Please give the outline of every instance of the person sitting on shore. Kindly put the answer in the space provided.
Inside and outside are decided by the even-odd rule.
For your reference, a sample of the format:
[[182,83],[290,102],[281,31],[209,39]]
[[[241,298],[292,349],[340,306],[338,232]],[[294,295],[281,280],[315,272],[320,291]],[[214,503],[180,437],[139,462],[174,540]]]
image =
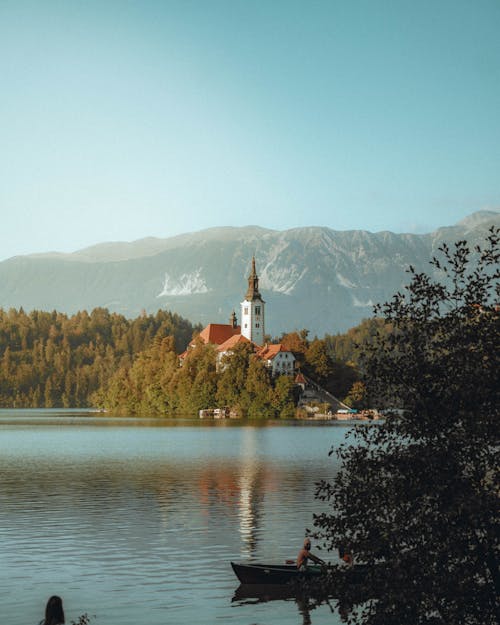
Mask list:
[[311,542],[309,538],[305,538],[303,547],[300,551],[297,558],[297,568],[300,570],[307,570],[307,565],[309,559],[314,563],[324,565],[325,563],[324,561],[311,553],[310,552],[311,546]]
[[48,600],[45,611],[45,619],[41,621],[39,625],[63,625],[65,622],[65,618],[63,609],[62,600],[59,596],[51,596]]

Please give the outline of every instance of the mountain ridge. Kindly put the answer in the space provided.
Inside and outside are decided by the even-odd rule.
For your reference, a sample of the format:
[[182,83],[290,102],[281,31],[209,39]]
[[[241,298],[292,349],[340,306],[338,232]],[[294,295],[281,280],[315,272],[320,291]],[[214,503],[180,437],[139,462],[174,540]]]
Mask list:
[[373,304],[387,300],[409,280],[405,270],[411,264],[419,270],[430,271],[428,262],[442,241],[450,243],[467,237],[472,246],[483,239],[489,226],[500,223],[500,214],[495,211],[477,211],[454,226],[445,226],[427,234],[395,233],[386,230],[374,233],[365,230],[343,231],[317,226],[277,231],[256,226],[212,228],[165,239],[150,237],[131,242],[103,243],[68,254],[49,253],[14,257],[0,263],[0,307],[7,308],[58,310],[69,313],[101,306],[130,317],[164,308],[180,314],[195,323],[226,322],[233,308],[238,315],[252,256],[256,255],[261,288],[266,302],[266,330],[273,335],[305,327],[317,335],[344,331],[371,314]]
[[[301,233],[309,231],[325,230],[334,233],[350,234],[361,233],[371,236],[376,235],[388,234],[398,237],[416,237],[429,236],[444,229],[461,227],[468,229],[484,222],[498,217],[499,212],[491,210],[481,210],[473,213],[451,226],[443,226],[429,233],[420,234],[410,233],[396,233],[390,230],[372,231],[362,229],[352,230],[338,230],[325,226],[306,226],[280,230],[270,229],[255,225],[250,225],[238,227],[232,226],[218,226],[176,235],[164,238],[151,236],[129,241],[109,241],[99,243],[70,252],[49,251],[23,255],[22,257],[37,258],[56,258],[70,260],[87,260],[88,262],[122,260],[127,260],[131,258],[142,257],[136,253],[129,257],[120,258],[104,257],[99,252],[107,250],[115,251],[118,247],[127,250],[140,249],[146,244],[151,244],[153,251],[144,252],[144,256],[154,255],[172,247],[176,247],[189,239],[203,238],[205,240],[220,238],[222,234],[235,233],[240,234],[240,238],[249,234]],[[92,258],[92,252],[97,253],[97,258]]]

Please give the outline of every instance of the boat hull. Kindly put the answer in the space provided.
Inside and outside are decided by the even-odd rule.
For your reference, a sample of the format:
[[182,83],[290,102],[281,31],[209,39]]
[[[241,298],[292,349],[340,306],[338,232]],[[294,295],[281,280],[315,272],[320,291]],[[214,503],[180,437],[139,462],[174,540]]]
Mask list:
[[257,564],[240,564],[231,562],[231,565],[237,577],[242,584],[277,585],[284,585],[296,581],[308,580],[322,575],[322,568],[318,566],[313,566],[309,567],[304,571],[300,570],[294,565],[274,565],[255,563]]

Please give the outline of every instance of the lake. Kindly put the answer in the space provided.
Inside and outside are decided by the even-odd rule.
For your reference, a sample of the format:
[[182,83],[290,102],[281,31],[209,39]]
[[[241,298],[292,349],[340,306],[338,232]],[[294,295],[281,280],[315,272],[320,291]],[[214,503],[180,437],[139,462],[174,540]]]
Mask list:
[[296,557],[307,528],[312,528],[312,514],[323,509],[314,498],[314,481],[332,477],[337,469],[335,457],[328,457],[329,447],[341,444],[349,427],[343,424],[291,422],[250,423],[230,421],[209,422],[196,420],[122,419],[80,411],[48,410],[0,410],[0,599],[3,620],[10,625],[39,623],[48,597],[54,593],[63,597],[67,624],[86,611],[95,625],[181,625],[190,623],[256,625],[341,623],[326,605],[309,613],[294,600],[262,602],[234,598],[239,584],[230,567],[230,560],[279,561]]

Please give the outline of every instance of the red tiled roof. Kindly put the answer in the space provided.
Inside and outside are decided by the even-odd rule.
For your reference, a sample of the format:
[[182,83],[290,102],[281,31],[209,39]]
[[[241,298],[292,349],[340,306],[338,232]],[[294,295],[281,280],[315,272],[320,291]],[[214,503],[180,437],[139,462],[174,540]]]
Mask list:
[[296,375],[295,382],[297,384],[306,384],[306,381],[304,375],[300,372]]
[[234,335],[240,334],[241,330],[241,326],[234,327],[229,324],[215,324],[211,323],[204,328],[199,335],[199,337],[204,343],[208,344],[221,345]]
[[272,360],[280,352],[290,352],[285,348],[284,348],[282,344],[273,344],[269,345],[265,344],[258,352],[258,356],[266,360]]
[[240,334],[236,334],[228,339],[217,348],[217,351],[221,352],[225,352],[230,350],[236,345],[240,343],[252,343],[249,339],[244,336]]

